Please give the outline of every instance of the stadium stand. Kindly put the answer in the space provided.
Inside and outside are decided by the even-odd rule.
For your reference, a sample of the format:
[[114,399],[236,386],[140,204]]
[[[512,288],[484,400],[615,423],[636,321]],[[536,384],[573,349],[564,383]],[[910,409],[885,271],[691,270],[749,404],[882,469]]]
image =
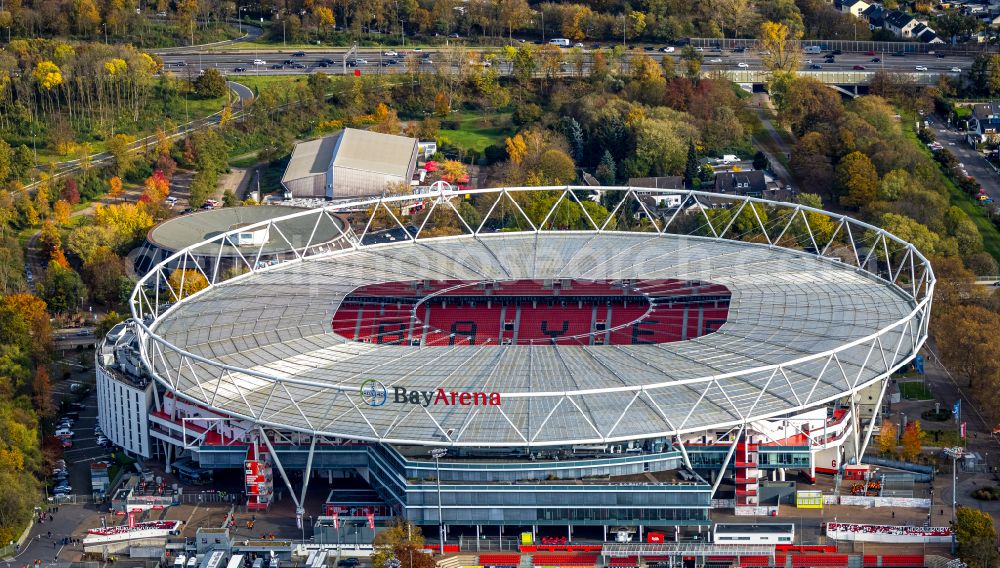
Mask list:
[[332,330],[343,337],[361,342],[387,344],[456,345],[512,344],[623,345],[673,342],[696,338],[719,329],[727,320],[730,294],[724,286],[676,280],[629,281],[536,280],[500,281],[413,281],[382,283],[355,289],[339,306],[332,320]]

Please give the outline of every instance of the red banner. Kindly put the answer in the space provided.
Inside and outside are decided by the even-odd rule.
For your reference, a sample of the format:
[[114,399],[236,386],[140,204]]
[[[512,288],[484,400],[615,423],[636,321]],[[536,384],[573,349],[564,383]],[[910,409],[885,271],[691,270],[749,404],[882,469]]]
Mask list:
[[337,511],[333,511],[333,517],[334,527],[335,529],[339,529],[338,515]]
[[966,422],[962,422],[961,425],[961,435],[962,439],[967,437],[966,426]]
[[129,528],[134,528],[135,526],[135,514],[131,511],[128,515],[128,524]]

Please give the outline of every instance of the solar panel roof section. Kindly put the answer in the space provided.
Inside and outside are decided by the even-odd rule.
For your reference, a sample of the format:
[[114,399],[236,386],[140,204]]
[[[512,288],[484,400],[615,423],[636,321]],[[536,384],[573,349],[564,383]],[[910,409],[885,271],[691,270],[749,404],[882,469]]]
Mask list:
[[[748,415],[790,409],[842,394],[885,371],[883,362],[870,358],[868,342],[840,353],[837,369],[825,369],[821,359],[790,366],[778,375],[768,370],[739,374],[759,367],[784,363],[858,340],[909,315],[915,302],[855,268],[793,251],[704,238],[636,233],[547,232],[538,234],[490,234],[375,245],[284,265],[216,286],[179,305],[155,323],[154,332],[181,349],[236,369],[222,376],[210,364],[185,362],[174,352],[151,358],[159,375],[176,377],[181,393],[229,412],[292,428],[363,439],[478,445],[550,444],[646,436],[740,421]],[[482,280],[519,278],[692,279],[728,286],[732,294],[728,320],[717,332],[687,341],[654,345],[578,346],[409,346],[364,344],[331,333],[330,321],[345,296],[358,286],[387,281],[430,279]],[[500,407],[365,405],[357,394],[365,379],[380,379],[391,392],[394,385],[416,390],[500,391],[504,398]],[[287,379],[278,386],[255,373]],[[900,333],[884,337],[894,348]],[[204,378],[197,383],[185,364]],[[661,385],[636,394],[640,385]]]

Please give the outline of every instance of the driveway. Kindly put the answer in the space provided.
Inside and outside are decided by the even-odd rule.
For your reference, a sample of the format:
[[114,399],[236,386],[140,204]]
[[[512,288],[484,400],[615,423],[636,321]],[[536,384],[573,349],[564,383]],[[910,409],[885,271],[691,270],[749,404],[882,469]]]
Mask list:
[[954,154],[960,163],[965,166],[969,174],[976,179],[990,196],[997,200],[1000,195],[1000,176],[980,153],[968,145],[964,132],[947,127],[936,115],[932,120],[931,127],[935,134],[937,141]]

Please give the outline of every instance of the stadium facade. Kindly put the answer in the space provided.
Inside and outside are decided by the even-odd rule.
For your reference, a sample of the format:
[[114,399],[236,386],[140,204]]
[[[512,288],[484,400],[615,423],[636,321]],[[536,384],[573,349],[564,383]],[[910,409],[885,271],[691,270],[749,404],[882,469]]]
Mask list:
[[[110,333],[98,353],[101,428],[131,453],[204,469],[244,469],[248,508],[267,509],[277,487],[285,486],[301,517],[310,478],[364,480],[366,499],[325,504],[324,514],[381,523],[399,514],[421,525],[526,527],[625,526],[679,530],[708,524],[713,504],[754,516],[771,510],[759,500],[762,483],[839,470],[845,463],[858,462],[870,441],[890,374],[910,363],[925,340],[935,278],[928,262],[912,245],[865,223],[803,206],[674,189],[674,210],[651,211],[631,188],[613,188],[622,196],[605,221],[592,219],[576,194],[588,188],[511,188],[456,192],[442,186],[418,198],[431,209],[423,221],[406,227],[400,215],[417,197],[395,197],[310,210],[263,222],[270,227],[324,223],[349,210],[369,216],[341,233],[346,246],[318,250],[309,241],[272,263],[247,260],[244,274],[227,279],[211,273],[209,288],[181,299],[169,288],[167,269],[154,269],[142,279],[132,295],[133,319]],[[176,265],[228,238],[224,233],[179,251],[160,265]],[[531,218],[518,203],[532,191],[552,203],[544,217]],[[475,199],[488,213],[473,224],[461,216],[456,202]],[[581,212],[572,227],[555,227],[568,207]],[[451,235],[431,237],[430,228],[443,219]],[[393,242],[371,237],[386,231],[404,236]]]

